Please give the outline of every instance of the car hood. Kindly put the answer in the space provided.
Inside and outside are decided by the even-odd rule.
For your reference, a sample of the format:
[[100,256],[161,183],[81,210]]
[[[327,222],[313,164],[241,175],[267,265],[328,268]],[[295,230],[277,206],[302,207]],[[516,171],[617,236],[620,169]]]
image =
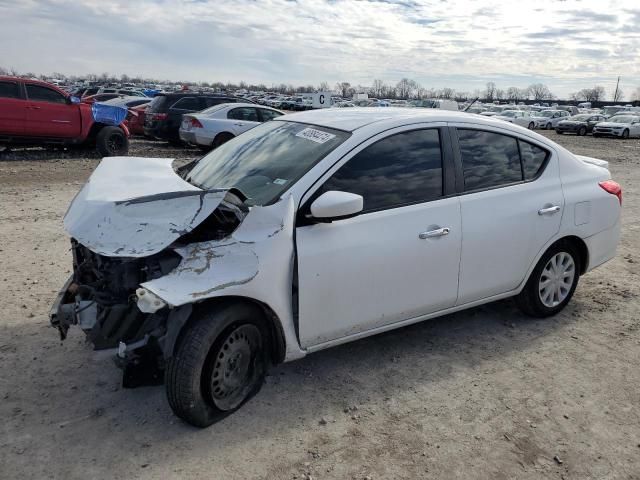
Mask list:
[[575,121],[567,120],[563,120],[557,123],[567,125],[585,125],[588,123],[585,121]]
[[625,123],[611,122],[600,122],[596,124],[596,126],[601,127],[627,127],[630,125]]
[[74,199],[64,217],[64,228],[72,237],[95,253],[107,256],[128,257],[143,257],[158,253],[183,235],[191,231],[214,211],[224,199],[227,190],[203,190],[185,181],[177,175],[172,166],[173,159],[133,157],[109,157],[103,159]]

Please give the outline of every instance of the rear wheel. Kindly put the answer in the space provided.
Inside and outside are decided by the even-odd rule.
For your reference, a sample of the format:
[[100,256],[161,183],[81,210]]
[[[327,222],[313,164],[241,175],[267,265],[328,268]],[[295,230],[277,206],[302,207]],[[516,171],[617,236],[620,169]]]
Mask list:
[[541,258],[531,274],[523,290],[516,298],[518,305],[524,313],[536,317],[546,317],[554,315],[563,309],[570,300],[578,284],[580,268],[580,258],[575,248],[571,243],[559,242],[549,248]]
[[232,413],[258,392],[263,384],[269,362],[269,335],[261,312],[257,307],[247,304],[230,304],[215,310],[201,313],[188,328],[178,345],[174,356],[169,360],[165,374],[166,387],[169,404],[176,415],[194,426],[206,427]]
[[212,148],[217,148],[223,144],[234,138],[233,134],[228,133],[224,132],[226,133],[221,133],[216,136],[212,144]]
[[578,131],[578,135],[581,136],[585,136],[587,134],[587,130],[585,126],[581,126]]
[[128,152],[129,141],[123,131],[119,127],[111,126],[106,126],[99,131],[96,138],[96,150],[103,156],[115,156],[126,155]]
[[625,129],[622,134],[622,138],[624,139],[628,139],[630,134],[629,130],[627,129]]

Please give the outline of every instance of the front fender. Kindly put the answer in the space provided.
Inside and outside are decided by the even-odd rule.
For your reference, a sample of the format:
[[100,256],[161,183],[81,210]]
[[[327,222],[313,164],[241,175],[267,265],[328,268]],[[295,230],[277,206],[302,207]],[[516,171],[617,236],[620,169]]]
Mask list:
[[300,349],[294,326],[292,306],[292,292],[294,253],[293,230],[295,206],[290,196],[273,205],[264,207],[253,207],[236,231],[225,239],[192,244],[175,250],[183,257],[181,263],[167,275],[144,283],[140,285],[158,296],[171,307],[177,307],[219,297],[233,296],[250,298],[267,305],[277,316],[284,334],[286,345],[285,360],[292,360],[304,356],[304,352]]

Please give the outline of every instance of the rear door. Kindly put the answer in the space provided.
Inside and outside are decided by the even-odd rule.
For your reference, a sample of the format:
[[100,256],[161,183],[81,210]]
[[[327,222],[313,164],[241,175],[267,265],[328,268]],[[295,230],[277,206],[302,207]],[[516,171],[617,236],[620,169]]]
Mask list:
[[460,124],[452,136],[459,147],[454,149],[457,155],[459,180],[463,191],[460,200],[463,237],[458,305],[484,299],[514,290],[524,279],[529,267],[540,251],[559,230],[564,203],[556,154],[534,140],[520,138],[507,131],[489,127],[475,128]]
[[[451,186],[446,180],[450,156],[448,132],[432,124],[427,128],[413,126],[382,133],[364,143],[326,173],[320,180],[318,189],[305,195],[296,231],[296,244],[298,263],[299,333],[302,346],[308,347],[404,321],[453,306],[457,297],[461,234],[459,200],[457,196],[449,194]],[[363,195],[365,208],[357,217],[325,223],[316,223],[308,220],[308,205],[325,191],[342,191]]]
[[16,80],[8,80],[0,80],[0,136],[7,135],[24,135],[27,112],[27,102],[24,98],[21,84]]
[[25,127],[25,135],[37,137],[72,138],[78,137],[81,132],[81,125],[80,110],[78,105],[67,103],[66,97],[58,91],[43,85],[25,83],[27,98],[27,115]]
[[260,120],[258,114],[257,109],[253,107],[239,107],[231,109],[227,113],[227,117],[231,122],[233,132],[236,136],[260,124]]

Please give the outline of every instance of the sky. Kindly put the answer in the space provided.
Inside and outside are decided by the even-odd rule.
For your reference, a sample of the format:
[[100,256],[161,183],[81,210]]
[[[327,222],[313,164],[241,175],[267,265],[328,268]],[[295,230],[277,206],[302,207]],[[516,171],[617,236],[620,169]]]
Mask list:
[[342,81],[368,86],[377,78],[393,84],[405,76],[428,88],[450,87],[470,93],[492,80],[501,88],[522,87],[539,82],[545,83],[560,98],[584,88],[602,84],[610,97],[618,75],[627,98],[640,84],[640,0],[479,0],[475,1],[375,0],[0,0],[0,63],[2,67],[40,74],[60,72],[71,76],[104,72],[173,80],[239,82],[272,84],[317,85],[325,80],[331,85]]

